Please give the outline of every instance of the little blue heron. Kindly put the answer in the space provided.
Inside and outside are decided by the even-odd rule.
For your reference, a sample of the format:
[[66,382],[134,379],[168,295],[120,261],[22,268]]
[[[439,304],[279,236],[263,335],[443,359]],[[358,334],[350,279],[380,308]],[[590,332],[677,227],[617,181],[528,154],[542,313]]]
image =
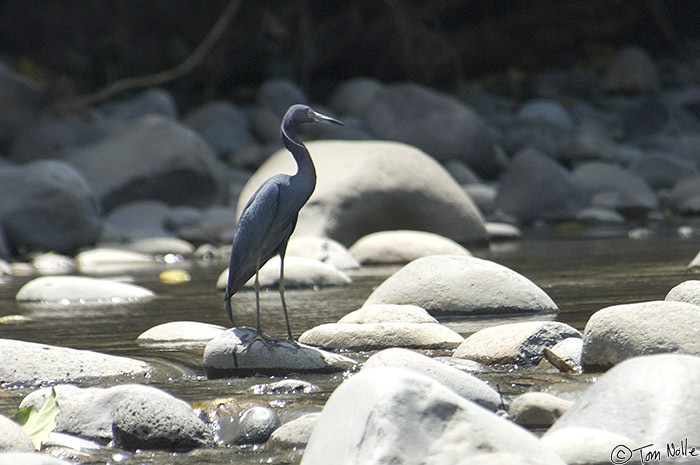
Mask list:
[[280,258],[280,269],[279,290],[287,331],[288,341],[294,342],[289,322],[284,293],[284,257],[289,239],[296,225],[298,214],[313,192],[316,184],[316,171],[308,150],[296,134],[300,124],[315,122],[345,125],[338,120],[316,112],[306,105],[294,105],[286,112],[281,125],[281,135],[283,143],[293,156],[297,165],[296,175],[278,174],[265,181],[252,196],[241,214],[232,247],[227,288],[225,296],[227,314],[233,323],[231,297],[255,274],[255,285],[257,321],[257,334],[256,339],[265,342],[260,323],[259,270],[270,258],[278,254]]

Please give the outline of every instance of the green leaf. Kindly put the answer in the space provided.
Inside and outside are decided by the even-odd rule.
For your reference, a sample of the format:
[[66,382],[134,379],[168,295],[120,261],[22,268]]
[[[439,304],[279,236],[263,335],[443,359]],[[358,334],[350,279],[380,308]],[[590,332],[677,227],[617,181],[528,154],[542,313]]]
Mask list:
[[56,424],[56,417],[60,410],[56,397],[56,393],[53,387],[50,392],[44,396],[44,401],[41,407],[32,406],[20,410],[11,417],[15,422],[21,425],[23,430],[30,436],[36,449],[39,450],[46,441],[51,431],[55,430]]

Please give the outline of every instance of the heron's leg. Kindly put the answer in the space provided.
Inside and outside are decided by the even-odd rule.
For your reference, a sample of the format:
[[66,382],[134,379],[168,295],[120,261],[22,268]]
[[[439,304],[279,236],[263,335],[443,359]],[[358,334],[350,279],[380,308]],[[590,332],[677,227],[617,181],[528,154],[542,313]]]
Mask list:
[[285,321],[287,330],[288,342],[294,343],[289,321],[284,291],[285,291],[284,280],[284,257],[285,253],[281,251],[280,256],[280,269],[279,290]]
[[270,343],[274,341],[274,340],[268,337],[263,334],[261,326],[260,311],[260,299],[259,292],[260,294],[259,272],[260,264],[258,259],[255,277],[254,287],[255,291],[256,301],[256,315],[257,319],[256,332],[256,336],[246,344],[245,351],[246,351],[251,347],[253,343],[257,341],[261,341],[268,349],[268,350],[272,350]]

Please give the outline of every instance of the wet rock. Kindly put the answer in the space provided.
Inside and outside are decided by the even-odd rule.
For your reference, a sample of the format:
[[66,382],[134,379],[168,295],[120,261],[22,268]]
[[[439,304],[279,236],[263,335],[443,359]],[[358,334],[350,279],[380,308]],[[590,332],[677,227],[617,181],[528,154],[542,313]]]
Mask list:
[[184,257],[188,257],[193,254],[195,249],[193,245],[187,241],[172,237],[150,237],[133,241],[127,246],[129,250],[136,252],[155,256],[176,255]]
[[349,324],[334,323],[323,324],[307,330],[299,337],[299,341],[308,345],[332,349],[369,350],[396,347],[432,349],[457,347],[463,340],[462,336],[447,327],[433,323],[408,323],[389,322],[385,323]]
[[101,379],[116,377],[121,378],[138,378],[142,379],[150,374],[152,370],[149,364],[139,360],[103,354],[91,351],[66,348],[14,340],[0,339],[0,357],[3,361],[0,371],[0,379],[4,385],[12,386],[17,385],[32,385],[59,381],[70,382],[93,381]]
[[101,112],[108,118],[114,121],[126,123],[131,122],[144,116],[153,115],[157,115],[172,120],[176,120],[178,116],[177,106],[174,97],[168,92],[162,89],[156,88],[149,88],[132,98],[120,100],[110,102],[100,107]]
[[103,222],[103,226],[100,235],[100,243],[127,243],[145,238],[170,236],[170,232],[165,227],[166,220],[172,212],[171,207],[161,201],[142,200],[126,203],[115,208],[108,213]]
[[[699,431],[700,419],[697,415],[690,414],[700,401],[697,386],[700,381],[700,358],[681,354],[659,354],[629,359],[612,368],[581,394],[574,404],[545,434],[543,441],[555,434],[564,434],[567,430],[585,428],[600,430],[630,438],[632,443],[622,442],[631,449],[648,444],[655,444],[648,451],[660,449],[666,457],[665,445],[673,441],[676,445],[688,436],[691,446],[698,447],[697,438],[689,436],[688,431]],[[588,443],[580,442],[580,447],[586,447]],[[612,450],[608,449],[608,458]]]
[[700,280],[687,280],[673,287],[667,294],[664,300],[669,301],[684,302],[696,305],[700,305]]
[[219,427],[218,436],[223,443],[227,445],[248,445],[265,443],[273,432],[282,425],[276,413],[271,408],[267,407],[258,406],[243,411],[240,414],[225,416],[218,419]]
[[419,148],[438,160],[461,159],[483,177],[492,177],[498,168],[494,162],[493,149],[496,139],[483,119],[474,111],[456,99],[419,85],[410,83],[400,83],[385,86],[375,93],[372,106],[366,110],[364,118],[370,130],[380,138],[403,142]]
[[509,415],[511,420],[520,425],[527,428],[548,428],[565,412],[573,405],[572,401],[559,398],[550,394],[539,392],[528,392],[517,397],[512,401],[509,407]]
[[515,364],[526,367],[536,365],[542,358],[541,352],[543,347],[550,348],[562,340],[572,337],[581,337],[581,333],[574,328],[564,323],[549,321],[530,321],[518,323],[505,324],[489,327],[478,331],[470,336],[458,347],[452,356],[462,358],[466,358],[486,364]]
[[204,348],[209,341],[224,332],[226,328],[222,326],[199,322],[187,321],[174,321],[155,326],[143,332],[137,337],[136,342],[141,345],[155,346],[180,347],[199,347]]
[[25,433],[21,426],[7,417],[0,415],[0,463],[2,463],[2,452],[32,452],[35,450],[31,439],[29,435]]
[[[329,237],[347,246],[369,233],[386,230],[422,230],[442,235],[462,244],[481,242],[487,238],[481,215],[460,187],[441,166],[421,151],[401,143],[376,141],[320,141],[307,144],[316,166],[318,180],[316,188],[308,203],[300,212],[296,235]],[[249,180],[240,196],[238,209],[240,213],[249,198],[264,180],[280,172],[295,173],[294,158],[284,149],[276,153]]]
[[521,230],[517,226],[510,224],[499,222],[492,222],[490,221],[486,223],[486,228],[490,241],[496,241],[513,240],[520,239],[522,235]]
[[525,277],[506,267],[490,261],[472,257],[456,256],[431,256],[418,259],[406,265],[380,284],[368,298],[364,305],[379,304],[412,304],[424,308],[433,315],[479,315],[541,313],[555,313],[559,309],[546,293]]
[[255,143],[255,139],[251,135],[246,111],[223,100],[218,100],[205,103],[191,111],[183,118],[183,122],[194,129],[216,152],[221,158],[235,153],[242,148]]
[[492,411],[498,410],[501,406],[501,400],[499,394],[487,384],[474,376],[428,357],[407,349],[397,348],[389,348],[381,351],[371,356],[364,364],[362,370],[391,367],[404,369],[428,376],[466,399],[470,400]]
[[338,115],[351,115],[356,117],[360,117],[366,113],[367,107],[373,103],[377,92],[385,86],[379,80],[369,77],[359,77],[346,80],[340,83],[333,91],[329,99],[329,105]]
[[[560,341],[550,348],[552,352],[553,352],[570,366],[575,369],[580,369],[581,365],[581,361],[583,344],[583,339],[580,337],[570,337]],[[552,366],[544,358],[540,363],[540,367],[545,366]]]
[[259,340],[246,347],[254,339],[257,333],[252,328],[238,327],[226,331],[208,343],[204,352],[203,363],[206,374],[210,378],[245,375],[259,373],[281,374],[293,372],[319,372],[324,373],[349,370],[356,365],[355,361],[346,357],[303,345],[293,345],[289,342],[278,341],[268,342],[269,348]]
[[104,247],[99,247],[81,252],[74,257],[75,262],[77,266],[83,273],[98,274],[110,273],[116,271],[132,270],[145,267],[151,267],[157,264],[152,256],[129,250]]
[[307,444],[320,413],[309,413],[283,424],[271,434],[267,442],[268,446],[289,449],[297,447],[305,447]]
[[689,176],[682,179],[672,188],[668,195],[668,201],[671,207],[676,213],[684,215],[694,215],[700,213],[700,174],[690,174]]
[[660,91],[660,81],[658,68],[653,60],[646,51],[637,47],[628,47],[620,50],[614,58],[603,79],[601,84],[602,90],[612,93],[634,94],[645,93],[654,93]]
[[199,418],[190,405],[159,389],[145,386],[121,400],[115,411],[112,426],[112,430],[115,446],[133,451],[159,449],[175,451],[188,451],[195,448],[212,445],[213,441],[211,432],[208,426]]
[[470,252],[462,246],[452,240],[436,234],[422,231],[382,231],[373,233],[361,238],[350,247],[349,251],[354,258],[363,265],[382,264],[407,263],[415,259],[431,255],[454,255],[471,256]]
[[0,453],[0,465],[19,465],[17,464],[26,465],[69,465],[73,462],[64,461],[46,454],[41,453],[23,452],[11,452],[7,453]]
[[[624,461],[627,457],[632,458],[632,450],[646,445],[635,441],[625,436],[601,429],[582,427],[572,427],[545,434],[540,441],[561,457],[569,465],[605,465],[612,463],[611,458],[613,453],[621,453],[619,460]],[[629,449],[619,448],[622,444]]]
[[308,382],[296,379],[285,379],[272,383],[252,386],[249,390],[256,394],[272,394],[279,395],[297,393],[309,393],[318,391],[320,388],[313,384]]
[[589,195],[592,204],[596,206],[612,208],[629,217],[644,218],[649,212],[658,208],[659,204],[657,197],[644,180],[631,171],[617,166],[599,162],[590,162],[578,166],[572,173],[574,184],[584,191]]
[[516,113],[516,119],[531,124],[548,126],[563,132],[573,132],[575,128],[575,124],[571,116],[565,108],[560,104],[554,101],[546,99],[533,99],[524,103]]
[[316,237],[295,237],[290,240],[287,247],[287,254],[290,256],[304,257],[314,259],[328,265],[330,265],[339,270],[349,270],[359,268],[359,264],[349,252],[347,248],[338,242],[328,238]]
[[39,84],[28,78],[10,70],[4,63],[0,63],[0,99],[3,103],[3,110],[0,114],[0,151],[5,152],[19,130],[29,124],[37,118],[44,104],[44,91]]
[[139,302],[156,296],[153,292],[140,286],[103,279],[80,276],[45,276],[31,280],[20,288],[16,295],[16,300],[24,302],[38,302],[52,304],[120,304]]
[[295,104],[308,104],[308,100],[301,89],[292,81],[285,79],[269,79],[261,84],[257,92],[256,99],[256,103],[260,106],[269,110],[281,121],[288,108]]
[[51,252],[47,252],[36,256],[32,260],[32,265],[38,273],[47,275],[56,274],[66,274],[74,272],[76,267],[75,261],[70,257],[64,255]]
[[674,352],[695,355],[700,355],[696,328],[700,327],[700,313],[697,306],[689,303],[668,301],[653,301],[606,307],[594,313],[589,319],[584,330],[582,360],[582,365],[587,371],[608,368],[624,360],[635,356],[669,352]]
[[365,306],[347,314],[340,319],[337,323],[360,324],[393,322],[414,323],[438,323],[438,321],[433,317],[423,308],[413,305],[378,304]]
[[456,456],[461,461],[492,463],[508,454],[511,463],[564,464],[559,458],[543,446],[536,437],[523,429],[466,399],[426,376],[397,368],[381,368],[363,371],[343,383],[330,397],[316,423],[301,463],[305,465],[365,463],[424,463],[429,464],[454,463]]
[[[284,280],[285,288],[289,289],[296,288],[309,288],[339,286],[349,285],[352,279],[346,274],[338,270],[334,267],[310,258],[287,256],[285,258]],[[278,286],[280,274],[280,258],[275,256],[259,269],[259,280],[261,288],[270,288]],[[217,288],[225,290],[228,279],[228,268],[219,277],[217,281]],[[247,288],[254,287],[254,276],[243,286]]]
[[51,250],[61,253],[70,253],[80,248],[94,243],[99,232],[101,219],[94,192],[83,176],[72,167],[64,162],[51,160],[41,160],[18,166],[0,166],[0,198],[4,199],[0,205],[0,228],[3,229],[8,246],[15,251],[46,251]]
[[146,116],[131,123],[122,130],[102,141],[72,152],[66,159],[80,171],[94,188],[106,211],[128,202],[139,200],[159,200],[172,205],[208,206],[225,198],[226,188],[221,173],[221,168],[212,150],[194,131],[179,123],[157,116]]
[[570,172],[565,168],[536,149],[524,149],[517,153],[499,182],[498,192],[495,201],[495,207],[513,216],[526,223],[541,219],[556,221],[572,219],[580,209],[588,205],[588,197],[585,191],[575,183]]

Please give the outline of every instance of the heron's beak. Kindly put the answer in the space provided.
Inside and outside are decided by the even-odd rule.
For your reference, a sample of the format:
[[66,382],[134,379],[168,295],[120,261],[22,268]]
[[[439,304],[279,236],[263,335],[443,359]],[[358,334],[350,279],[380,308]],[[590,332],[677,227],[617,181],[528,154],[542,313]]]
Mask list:
[[315,122],[328,123],[336,124],[339,125],[344,126],[346,125],[342,122],[338,120],[323,114],[313,111],[311,113],[311,117]]

